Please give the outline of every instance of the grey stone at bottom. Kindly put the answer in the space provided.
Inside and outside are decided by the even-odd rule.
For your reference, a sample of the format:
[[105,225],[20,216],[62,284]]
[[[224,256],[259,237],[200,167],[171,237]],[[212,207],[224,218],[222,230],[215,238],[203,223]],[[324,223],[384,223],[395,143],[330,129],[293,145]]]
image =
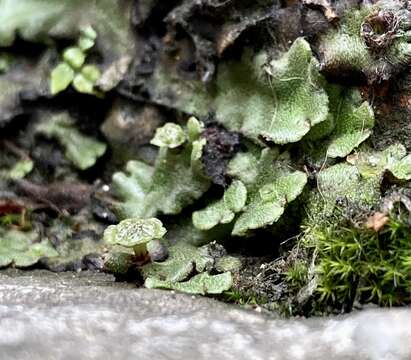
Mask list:
[[337,317],[284,320],[226,305],[210,299],[154,290],[138,289],[131,285],[115,283],[109,275],[84,273],[77,274],[69,273],[56,274],[40,271],[29,272],[3,271],[0,275],[0,359],[36,360],[41,359],[119,359],[156,360],[207,359],[264,360],[333,359],[378,360],[411,359],[411,308],[372,309]]

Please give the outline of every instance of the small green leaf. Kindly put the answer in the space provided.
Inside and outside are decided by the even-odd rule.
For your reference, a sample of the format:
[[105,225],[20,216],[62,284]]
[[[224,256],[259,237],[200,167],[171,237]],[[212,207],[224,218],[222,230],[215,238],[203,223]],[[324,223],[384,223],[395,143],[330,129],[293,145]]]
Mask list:
[[244,207],[246,203],[247,197],[247,190],[245,186],[242,182],[238,180],[234,180],[225,193],[224,192],[223,200],[225,207],[235,213],[240,212]]
[[83,65],[85,61],[86,56],[85,54],[80,48],[76,47],[71,47],[66,49],[63,53],[63,57],[64,61],[74,69],[80,69]]
[[[319,172],[317,176],[317,189],[309,192],[306,204],[306,211],[310,219],[315,219],[313,223],[323,223],[329,216],[336,215],[335,209],[343,206],[345,202],[354,203],[360,206],[368,207],[374,205],[378,200],[380,196],[379,185],[379,176],[363,177],[357,167],[346,163],[341,163],[329,167]],[[341,201],[343,205],[340,205]]]
[[166,231],[161,221],[155,218],[144,219],[136,218],[132,218],[121,221],[118,225],[111,225],[104,231],[104,240],[107,244],[116,245],[120,245],[126,247],[133,247],[136,245],[148,243],[150,241],[156,239],[160,239],[165,235]]
[[97,35],[96,31],[90,26],[84,27],[86,28],[81,29],[81,35],[79,39],[78,44],[79,48],[83,51],[87,51],[88,50],[94,46]]
[[190,117],[188,121],[187,122],[187,132],[189,140],[193,142],[194,141],[198,139],[204,128],[204,127],[203,123],[198,120],[194,117]]
[[150,143],[159,147],[164,147],[172,149],[178,147],[184,143],[187,138],[185,133],[183,129],[179,125],[172,123],[166,123],[165,125],[157,129],[154,137]]
[[390,146],[386,149],[380,152],[369,150],[360,152],[357,157],[354,157],[349,161],[358,168],[362,176],[367,177],[380,176],[385,170],[389,170],[398,180],[411,180],[411,155],[407,155],[407,152],[404,146],[400,144],[395,144]]
[[73,86],[78,92],[88,94],[94,94],[94,83],[87,78],[82,74],[81,73],[76,75],[75,76],[73,80]]
[[199,211],[195,211],[192,215],[193,224],[197,229],[202,230],[208,230],[214,227],[219,224],[226,224],[232,222],[235,216],[235,213],[228,209],[227,209],[222,200],[220,200],[209,205],[204,209]]
[[226,272],[218,275],[210,275],[207,273],[202,273],[195,276],[189,280],[184,282],[174,282],[152,278],[147,278],[145,282],[145,287],[150,288],[170,289],[179,291],[190,294],[199,294],[203,295],[210,294],[220,294],[225,291],[229,290],[232,286],[233,282],[232,276],[230,272]]
[[97,36],[97,32],[94,30],[92,26],[86,26],[80,30],[81,34],[86,37],[93,40],[96,40]]
[[[245,236],[251,230],[265,227],[274,223],[281,217],[287,204],[294,200],[300,195],[304,188],[307,181],[307,176],[302,171],[290,171],[288,164],[287,153],[279,154],[278,149],[262,149],[260,160],[254,159],[254,163],[249,162],[248,166],[254,167],[258,175],[254,179],[252,183],[246,184],[248,193],[248,197],[246,206],[235,222],[232,234],[238,236]],[[248,160],[252,161],[251,156]],[[234,158],[234,162],[238,161]]]
[[33,161],[29,159],[25,159],[27,160],[22,160],[17,162],[13,168],[9,170],[7,174],[8,178],[16,180],[17,179],[21,179],[23,178],[33,170],[33,165],[34,167]]
[[177,282],[186,280],[191,275],[195,268],[195,263],[197,258],[198,250],[196,247],[183,243],[177,243],[177,244],[169,248],[169,256],[164,262],[154,262],[144,265],[141,270],[144,278],[148,278],[148,277],[161,279],[172,282]]
[[107,148],[106,144],[100,142],[88,136],[85,136],[76,129],[73,119],[66,113],[51,114],[49,119],[39,124],[37,131],[44,134],[49,137],[57,139],[61,145],[65,148],[65,155],[75,166],[82,170],[84,170],[94,165],[98,158],[104,154]]
[[31,266],[37,263],[42,257],[53,257],[58,256],[57,252],[47,240],[43,240],[42,242],[35,242],[37,238],[37,234],[34,232],[30,232],[26,233],[18,230],[8,230],[0,229],[0,267],[5,267],[13,264],[17,267],[21,267],[22,268]]
[[94,84],[98,81],[101,76],[101,73],[98,67],[94,65],[85,65],[81,70],[82,75]]
[[258,168],[254,165],[257,163],[258,159],[256,155],[250,151],[248,152],[240,152],[232,159],[228,165],[227,173],[232,177],[240,180],[246,185],[254,183],[258,175]]
[[247,198],[247,190],[244,184],[238,180],[234,180],[233,182],[224,194],[223,199],[217,201],[211,204],[204,209],[199,211],[195,211],[192,216],[193,224],[195,227],[201,230],[208,230],[219,224],[226,224],[232,222],[236,213],[240,212],[245,206]]
[[74,78],[74,70],[70,66],[65,63],[60,63],[57,67],[52,70],[50,84],[50,89],[52,96],[66,89],[70,85]]
[[91,39],[84,37],[80,37],[78,41],[78,46],[82,51],[86,51],[93,47],[95,43],[95,41]]
[[333,131],[327,146],[327,156],[334,158],[347,156],[350,153],[370,136],[374,125],[374,114],[372,109],[368,102],[362,102],[360,92],[356,89],[344,91],[336,87],[329,92],[330,96],[330,107],[331,113],[334,118],[335,127]]

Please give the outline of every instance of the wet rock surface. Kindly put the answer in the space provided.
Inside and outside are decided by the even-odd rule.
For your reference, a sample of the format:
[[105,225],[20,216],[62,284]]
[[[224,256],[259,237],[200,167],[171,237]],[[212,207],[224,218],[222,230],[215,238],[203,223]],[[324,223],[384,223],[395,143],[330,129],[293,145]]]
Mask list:
[[23,272],[14,271],[0,272],[0,347],[1,359],[143,359],[279,359],[283,360],[292,359],[409,359],[411,355],[409,343],[411,339],[411,312],[408,308],[387,310],[373,309],[351,314],[343,317],[284,320],[222,304],[210,299],[194,297],[156,290],[137,289],[132,284],[113,283],[113,278],[107,275],[86,272],[78,274],[70,273],[56,274],[43,271]]

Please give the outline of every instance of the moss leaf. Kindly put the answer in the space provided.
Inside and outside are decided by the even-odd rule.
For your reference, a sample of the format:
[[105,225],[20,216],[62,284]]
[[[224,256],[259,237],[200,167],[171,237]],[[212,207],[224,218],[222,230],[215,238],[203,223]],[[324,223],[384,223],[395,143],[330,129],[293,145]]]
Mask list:
[[13,264],[17,267],[28,267],[37,263],[42,257],[53,257],[58,256],[57,252],[47,240],[44,240],[36,243],[37,235],[35,232],[27,232],[27,233],[16,230],[8,230],[0,229],[0,267],[6,267]]
[[361,152],[356,156],[352,157],[349,161],[357,167],[362,176],[366,177],[379,176],[386,170],[390,171],[398,180],[411,180],[411,155],[408,155],[404,146],[400,144],[395,144],[380,152],[370,150]]
[[120,245],[126,247],[132,247],[138,244],[144,244],[152,240],[161,238],[166,234],[166,230],[163,226],[161,221],[155,218],[145,219],[132,218],[121,221],[118,225],[111,225],[104,231],[104,239],[106,243],[113,245]]
[[51,138],[55,138],[65,149],[65,155],[75,166],[82,170],[84,170],[94,165],[99,157],[105,153],[107,145],[83,134],[76,129],[73,119],[66,113],[52,114],[48,120],[39,124],[37,131]]
[[150,263],[142,267],[142,271],[144,278],[156,278],[171,282],[177,282],[186,280],[191,275],[195,268],[195,263],[197,255],[197,247],[183,243],[179,243],[169,248],[169,256],[167,260],[162,262],[156,262]]
[[[134,50],[134,37],[131,25],[131,8],[134,3],[130,0],[94,0],[86,2],[79,0],[27,0],[16,2],[12,0],[0,0],[0,47],[12,46],[17,36],[27,41],[51,44],[56,39],[67,39],[76,40],[81,35],[78,46],[83,50],[87,50],[96,43],[96,49],[102,56],[102,69],[105,81],[103,83],[104,91],[108,91],[117,85],[126,72]],[[98,40],[96,41],[96,34],[98,34]]]
[[211,275],[207,273],[202,273],[197,275],[185,282],[174,282],[156,279],[157,278],[147,278],[145,282],[145,287],[150,288],[172,289],[190,294],[199,294],[203,295],[210,294],[219,294],[230,289],[233,283],[232,275],[229,271],[218,275]]
[[192,217],[194,226],[201,230],[208,230],[214,227],[218,224],[226,224],[232,222],[236,213],[240,212],[245,206],[247,198],[247,190],[244,184],[240,180],[235,180],[226,191],[223,198],[211,204],[204,209],[193,213]]
[[118,212],[121,218],[138,217],[150,217],[155,216],[159,213],[168,214],[179,214],[183,208],[191,204],[205,193],[210,185],[210,181],[203,176],[201,169],[201,150],[204,143],[203,139],[191,143],[187,142],[177,149],[169,149],[165,147],[161,147],[154,166],[150,166],[138,161],[130,161],[126,166],[126,173],[118,172],[113,175],[113,188],[122,201],[117,204]]
[[61,63],[53,69],[51,73],[50,86],[50,90],[52,95],[58,94],[59,92],[63,91],[70,85],[74,78],[74,71],[67,63]]
[[187,137],[183,129],[179,125],[172,123],[166,123],[165,125],[157,129],[154,137],[151,141],[151,144],[155,145],[159,147],[166,147],[172,149],[180,146],[186,141]]
[[[304,172],[290,170],[288,164],[287,153],[279,154],[278,149],[263,149],[259,159],[250,154],[247,158],[250,161],[247,166],[255,168],[253,172],[258,173],[251,183],[247,184],[248,197],[245,207],[235,222],[232,234],[238,236],[243,236],[247,234],[249,230],[261,228],[271,225],[281,217],[287,204],[297,198],[303,190],[307,181],[307,178]],[[240,171],[233,166],[239,162],[235,157],[229,167],[229,172],[232,176]],[[238,156],[244,157],[244,155],[239,154]]]
[[340,91],[335,86],[330,92],[330,107],[331,113],[334,118],[335,127],[332,134],[327,147],[327,156],[334,158],[347,156],[353,149],[357,147],[370,136],[374,125],[374,114],[372,109],[368,102],[361,102],[361,97],[358,90]]
[[304,39],[298,38],[284,56],[267,64],[267,56],[262,53],[254,57],[249,54],[245,54],[241,62],[231,63],[221,66],[217,79],[218,91],[215,103],[217,119],[231,130],[240,131],[251,139],[257,140],[261,137],[269,141],[281,144],[299,141],[314,125],[320,123],[326,119],[328,110],[328,101],[326,92],[322,87],[322,80],[318,68],[318,63],[312,53],[309,45]]

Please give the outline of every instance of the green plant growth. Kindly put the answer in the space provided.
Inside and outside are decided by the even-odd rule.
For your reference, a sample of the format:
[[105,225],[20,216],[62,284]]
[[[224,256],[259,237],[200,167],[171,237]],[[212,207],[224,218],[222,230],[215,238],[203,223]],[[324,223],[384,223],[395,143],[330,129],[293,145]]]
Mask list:
[[48,118],[43,121],[37,126],[36,131],[50,138],[56,139],[65,149],[65,156],[79,169],[84,170],[94,165],[99,157],[100,157],[106,152],[107,146],[103,143],[83,134],[77,130],[74,119],[71,118],[68,113],[64,112],[65,113],[48,114]]
[[170,254],[168,259],[163,262],[154,262],[143,266],[141,270],[145,281],[145,286],[149,288],[155,288],[172,289],[193,294],[219,294],[231,288],[233,282],[232,275],[233,272],[238,272],[241,267],[241,262],[237,259],[230,256],[226,256],[224,248],[220,245],[211,243],[198,248],[188,244],[178,243],[170,248]]
[[[193,213],[193,223],[197,228],[205,230],[211,228],[219,223],[228,223],[233,221],[234,225],[232,235],[243,236],[252,230],[266,227],[273,224],[281,217],[287,204],[297,198],[302,192],[307,181],[307,177],[302,171],[290,171],[288,153],[280,154],[278,148],[270,149],[266,148],[262,150],[259,158],[250,153],[239,153],[229,165],[228,172],[235,180],[225,193],[223,199],[211,204],[205,209]],[[235,218],[236,213],[240,214]],[[244,169],[245,164],[248,169]]]
[[56,66],[51,72],[50,87],[51,94],[54,95],[66,89],[70,84],[79,92],[101,96],[101,93],[95,89],[95,85],[99,79],[101,75],[99,68],[94,65],[85,64],[87,53],[94,45],[97,37],[97,34],[92,27],[88,27],[81,30],[81,35],[76,46],[70,47],[63,51],[63,61]]
[[267,56],[264,52],[252,57],[250,53],[245,53],[241,62],[228,63],[220,68],[217,80],[217,94],[215,100],[216,118],[230,130],[239,131],[249,138],[258,141],[260,137],[278,144],[284,144],[298,141],[310,131],[311,127],[326,120],[328,111],[328,102],[327,95],[323,87],[324,81],[319,73],[318,63],[312,53],[310,46],[302,37],[294,42],[289,51],[276,60],[269,61]]
[[359,73],[364,73],[370,82],[388,80],[391,76],[404,68],[411,60],[410,26],[411,11],[406,9],[405,4],[398,1],[380,1],[372,6],[363,6],[359,9],[348,9],[341,20],[340,25],[322,36],[319,43],[319,48],[323,63],[326,71],[336,75],[340,73],[346,74]]
[[203,273],[196,275],[187,281],[183,282],[172,282],[165,280],[161,280],[153,278],[147,278],[144,285],[148,288],[155,288],[170,289],[192,294],[199,294],[203,295],[210,294],[219,294],[230,289],[232,285],[232,276],[230,272],[226,272],[218,275],[211,275],[207,273]]
[[328,85],[327,89],[330,110],[327,119],[323,122],[315,126],[306,137],[307,141],[325,139],[324,146],[319,147],[314,145],[314,158],[318,157],[341,158],[348,155],[371,135],[374,124],[374,114],[372,108],[369,103],[361,99],[360,91],[354,88],[345,88],[335,85]]
[[117,225],[111,225],[107,227],[104,233],[104,241],[110,245],[119,245],[119,246],[132,249],[136,258],[139,259],[143,259],[147,257],[148,253],[147,247],[148,243],[154,240],[160,239],[165,235],[166,230],[163,226],[161,221],[155,218],[145,219],[131,218],[122,221]]
[[53,247],[47,239],[37,243],[38,234],[34,231],[30,232],[24,232],[12,229],[8,230],[4,228],[0,227],[0,266],[1,268],[13,265],[16,267],[21,268],[29,267],[37,263],[42,258],[58,256],[58,252]]
[[[211,183],[203,174],[201,161],[202,149],[205,144],[205,139],[199,138],[203,125],[192,117],[184,130],[177,124],[171,125],[167,124],[162,128],[158,129],[154,140],[154,144],[161,144],[155,164],[151,166],[139,161],[130,161],[126,167],[126,173],[118,172],[113,175],[113,189],[121,200],[116,205],[120,218],[141,217],[151,217],[160,214],[179,214],[183,208],[191,204],[206,192]],[[177,133],[179,138],[177,142],[175,137]],[[169,131],[170,127],[174,131]]]
[[349,308],[355,301],[364,302],[372,302],[382,305],[401,305],[411,301],[411,244],[411,228],[398,219],[392,218],[387,226],[379,232],[362,228],[347,227],[331,224],[327,227],[315,227],[311,229],[305,239],[305,246],[310,247],[316,252],[316,267],[317,285],[314,292],[315,305],[326,309],[328,305],[334,308]]
[[[248,149],[237,154],[228,165],[227,175],[232,182],[222,199],[211,202],[201,210],[195,211],[192,216],[194,226],[204,232],[223,224],[232,226],[232,236],[248,236],[256,229],[269,227],[279,220],[287,205],[301,195],[308,179],[300,164],[294,164],[286,150],[280,154],[279,148],[268,148],[260,139],[283,144],[302,140],[301,144],[308,156],[323,162],[325,158],[342,158],[348,155],[370,136],[374,123],[374,116],[371,106],[362,100],[359,92],[356,88],[346,89],[328,84],[320,75],[317,63],[307,42],[301,38],[296,40],[288,52],[271,61],[265,54],[253,55],[246,51],[241,61],[231,62],[221,66],[216,81],[218,90],[214,98],[215,118],[229,129],[241,132],[246,138]],[[176,124],[167,124],[158,130],[151,144],[161,147],[155,165],[151,166],[139,161],[132,161],[127,164],[125,173],[120,172],[113,175],[113,188],[121,201],[116,205],[121,218],[155,216],[159,214],[176,215],[200,198],[212,183],[205,175],[201,161],[203,147],[206,143],[206,138],[202,133],[202,125],[191,117],[185,130]],[[317,146],[320,138],[322,146]]]
[[410,284],[407,276],[408,268],[403,265],[403,259],[410,250],[407,242],[410,238],[411,230],[405,219],[393,215],[388,225],[380,232],[370,230],[356,224],[350,218],[359,212],[369,213],[377,204],[381,198],[380,185],[381,179],[389,172],[396,181],[406,181],[411,179],[411,162],[403,145],[395,144],[382,151],[374,151],[365,147],[359,152],[349,157],[347,162],[328,167],[317,175],[317,188],[309,193],[304,202],[306,206],[306,216],[303,222],[305,229],[303,236],[296,246],[308,254],[306,258],[315,265],[313,273],[309,277],[308,264],[298,259],[284,274],[284,278],[295,299],[293,304],[297,312],[304,304],[314,312],[338,309],[349,310],[354,301],[378,303],[382,305],[397,305],[410,301],[405,294],[410,293]]
[[[138,161],[128,162],[125,172],[113,174],[113,187],[119,199],[116,205],[120,218],[147,218],[163,215],[177,215],[201,199],[203,206],[192,211],[192,227],[184,225],[184,240],[169,247],[170,255],[164,262],[148,263],[140,268],[146,286],[172,289],[193,293],[220,293],[232,287],[232,274],[238,268],[226,257],[215,258],[198,253],[201,249],[183,242],[189,237],[207,239],[210,232],[222,229],[234,236],[251,236],[258,229],[272,230],[290,203],[297,200],[306,213],[303,222],[306,230],[298,244],[306,254],[313,257],[311,265],[298,257],[282,274],[291,292],[298,293],[299,301],[312,301],[313,309],[350,306],[354,300],[393,304],[409,301],[404,295],[410,286],[401,282],[406,275],[397,273],[401,262],[394,254],[393,249],[406,256],[400,249],[409,235],[404,229],[393,235],[394,219],[383,232],[377,233],[347,224],[347,218],[375,207],[381,198],[381,179],[389,173],[398,182],[411,180],[411,159],[402,145],[394,145],[382,151],[374,151],[364,144],[374,129],[374,113],[370,104],[364,100],[359,89],[328,84],[319,72],[319,67],[307,42],[298,38],[287,52],[272,60],[264,53],[255,55],[245,52],[241,61],[232,61],[220,66],[215,85],[218,92],[209,95],[216,119],[229,130],[241,133],[242,148],[228,163],[225,173],[229,184],[220,198],[205,199],[204,195],[213,182],[205,176],[203,147],[207,145],[207,129],[196,119],[190,118],[185,127],[170,122],[158,129],[151,143],[160,149],[154,166]],[[112,262],[117,270],[124,273],[133,263],[129,253],[122,253]],[[313,171],[304,166],[304,157],[314,158]],[[380,291],[373,289],[370,284],[376,281],[381,274]],[[388,239],[393,240],[392,247],[382,248]],[[295,158],[297,148],[303,156]],[[337,31],[345,31],[344,25]],[[313,180],[308,186],[308,177]]]

